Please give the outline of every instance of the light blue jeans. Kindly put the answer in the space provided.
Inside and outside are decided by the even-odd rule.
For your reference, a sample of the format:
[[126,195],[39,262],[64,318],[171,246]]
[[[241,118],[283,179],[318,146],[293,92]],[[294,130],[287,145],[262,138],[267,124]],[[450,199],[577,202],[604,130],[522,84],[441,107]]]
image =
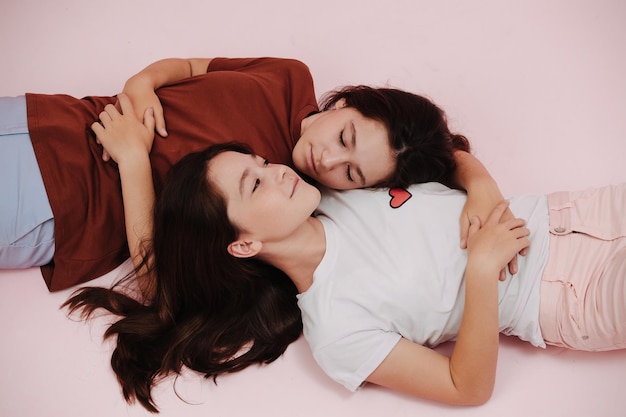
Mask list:
[[44,265],[50,262],[54,254],[54,222],[52,212],[28,132],[25,97],[0,97],[0,269],[25,268]]

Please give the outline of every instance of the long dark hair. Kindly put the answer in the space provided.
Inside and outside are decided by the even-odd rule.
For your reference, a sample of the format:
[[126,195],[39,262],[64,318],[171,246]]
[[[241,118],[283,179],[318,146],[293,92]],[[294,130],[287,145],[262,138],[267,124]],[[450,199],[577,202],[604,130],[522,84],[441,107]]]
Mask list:
[[322,111],[331,109],[339,100],[344,99],[348,107],[353,107],[365,117],[380,121],[386,128],[389,135],[390,144],[394,152],[397,167],[392,176],[375,187],[406,187],[412,184],[434,181],[449,181],[456,167],[453,151],[458,150],[470,152],[470,144],[465,136],[450,132],[445,112],[430,100],[422,96],[394,88],[376,88],[362,85],[345,87],[328,93],[323,97],[320,106]]
[[117,344],[110,360],[126,400],[130,402],[136,399],[150,412],[159,412],[151,396],[151,388],[168,374],[180,374],[183,365],[214,379],[221,374],[239,371],[252,364],[273,362],[301,335],[302,321],[296,298],[297,291],[291,280],[278,269],[255,259],[237,259],[227,253],[227,244],[237,239],[237,231],[228,220],[225,200],[207,177],[207,165],[211,158],[224,151],[251,152],[244,145],[221,144],[187,156],[173,167],[155,206],[153,239],[147,250],[145,259],[156,280],[154,299],[148,302],[141,302],[125,295],[119,286],[133,277],[128,277],[112,289],[92,287],[83,288],[74,293],[64,304],[71,312],[80,311],[84,319],[89,318],[96,309],[102,308],[121,317],[105,331],[105,338],[117,335]]

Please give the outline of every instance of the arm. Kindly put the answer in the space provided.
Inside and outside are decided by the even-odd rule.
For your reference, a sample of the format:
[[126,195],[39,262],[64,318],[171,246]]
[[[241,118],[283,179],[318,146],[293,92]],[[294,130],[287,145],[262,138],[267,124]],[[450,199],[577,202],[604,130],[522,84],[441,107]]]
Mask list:
[[[470,153],[463,151],[457,150],[454,154],[457,167],[453,179],[455,186],[464,189],[467,193],[467,201],[465,205],[460,219],[461,229],[461,248],[467,248],[467,238],[470,225],[469,219],[476,215],[483,222],[499,202],[500,204],[504,199],[496,182],[481,162]],[[517,254],[511,258],[508,265],[510,274],[518,273]],[[503,220],[509,220],[514,218],[513,214],[508,207],[503,216]],[[500,275],[502,281],[506,276],[503,269]],[[521,254],[525,254],[524,250]]]
[[170,84],[183,79],[202,74],[207,72],[208,66],[212,59],[208,58],[199,58],[187,59],[169,58],[152,63],[141,71],[130,78],[125,84],[123,91],[130,99],[136,115],[143,115],[148,108],[153,108],[156,130],[158,134],[164,137],[167,136],[162,107],[158,98],[155,93],[155,90],[165,85]]
[[475,157],[471,153],[461,150],[454,150],[454,157],[457,167],[452,179],[456,187],[466,190],[477,183],[487,181],[493,182],[497,189],[497,185],[483,164]]
[[[464,209],[461,221],[462,247],[466,247],[467,234],[469,229],[469,219],[474,216],[478,216],[481,220],[485,220],[494,207],[504,199],[495,181],[481,162],[470,153],[464,151],[456,150],[454,155],[457,166],[453,178],[454,185],[466,191],[468,195],[468,199]],[[505,215],[505,219],[510,219],[514,217],[509,209]]]
[[119,99],[123,114],[119,113],[114,106],[108,105],[100,115],[100,122],[93,123],[91,127],[97,137],[97,142],[100,143],[118,165],[121,181],[127,239],[131,258],[135,267],[143,267],[137,273],[141,290],[147,297],[150,293],[152,279],[147,275],[148,269],[146,264],[142,262],[146,253],[144,244],[151,239],[153,230],[153,209],[155,198],[151,166],[149,156],[154,136],[154,121],[151,110],[146,111],[143,124],[138,121],[128,97],[120,93]]
[[478,217],[473,217],[468,244],[468,262],[465,274],[466,289],[464,313],[456,343],[450,358],[403,338],[367,380],[370,382],[419,397],[456,405],[477,405],[486,402],[490,397],[494,387],[499,341],[497,277],[510,256],[528,245],[528,230],[523,227],[524,221],[518,218],[503,222],[502,217],[507,208],[506,203],[501,203],[493,211],[482,229]]

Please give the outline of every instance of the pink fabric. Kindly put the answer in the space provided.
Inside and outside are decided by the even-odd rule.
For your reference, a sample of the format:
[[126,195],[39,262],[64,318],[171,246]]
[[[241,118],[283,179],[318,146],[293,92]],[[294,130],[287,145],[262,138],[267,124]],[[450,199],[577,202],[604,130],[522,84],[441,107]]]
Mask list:
[[[317,94],[348,83],[390,85],[426,94],[444,107],[454,129],[470,137],[476,154],[498,182],[504,195],[570,190],[626,181],[626,117],[626,65],[624,21],[626,2],[617,0],[594,2],[563,0],[440,2],[422,0],[389,2],[354,0],[300,4],[287,0],[232,2],[149,0],[110,0],[105,3],[70,0],[8,0],[0,5],[0,55],[2,59],[0,94],[68,93],[76,97],[96,94],[111,95],[120,91],[127,77],[155,60],[166,57],[257,56],[269,55],[298,58],[311,67]],[[625,417],[626,350],[592,353],[550,346],[543,351],[515,338],[501,336],[495,391],[489,402],[481,407],[448,407],[369,385],[354,395],[325,377],[302,339],[288,348],[286,355],[268,366],[253,367],[218,380],[219,386],[192,373],[163,381],[153,393],[162,412],[157,417],[256,416],[289,417],[476,417],[509,416]],[[150,415],[138,405],[126,405],[110,365],[112,341],[103,342],[102,335],[111,317],[104,315],[88,323],[68,319],[59,306],[74,289],[49,293],[37,268],[24,271],[0,271],[0,416],[34,416],[145,417]],[[117,270],[91,283],[106,286],[126,271]]]
[[551,236],[548,262],[542,279],[541,292],[540,323],[545,343],[574,349],[595,351],[626,348],[626,183],[621,185],[572,193],[558,193],[549,195]]

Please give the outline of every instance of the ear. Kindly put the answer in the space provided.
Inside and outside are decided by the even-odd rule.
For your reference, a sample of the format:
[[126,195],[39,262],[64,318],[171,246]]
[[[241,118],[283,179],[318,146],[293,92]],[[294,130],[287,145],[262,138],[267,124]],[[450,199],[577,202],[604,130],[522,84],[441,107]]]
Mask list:
[[239,258],[247,258],[255,256],[259,253],[262,247],[262,243],[259,241],[255,241],[237,240],[237,241],[230,243],[227,248],[228,252],[233,256]]
[[346,107],[346,102],[345,98],[340,98],[334,105],[334,109],[338,109]]

